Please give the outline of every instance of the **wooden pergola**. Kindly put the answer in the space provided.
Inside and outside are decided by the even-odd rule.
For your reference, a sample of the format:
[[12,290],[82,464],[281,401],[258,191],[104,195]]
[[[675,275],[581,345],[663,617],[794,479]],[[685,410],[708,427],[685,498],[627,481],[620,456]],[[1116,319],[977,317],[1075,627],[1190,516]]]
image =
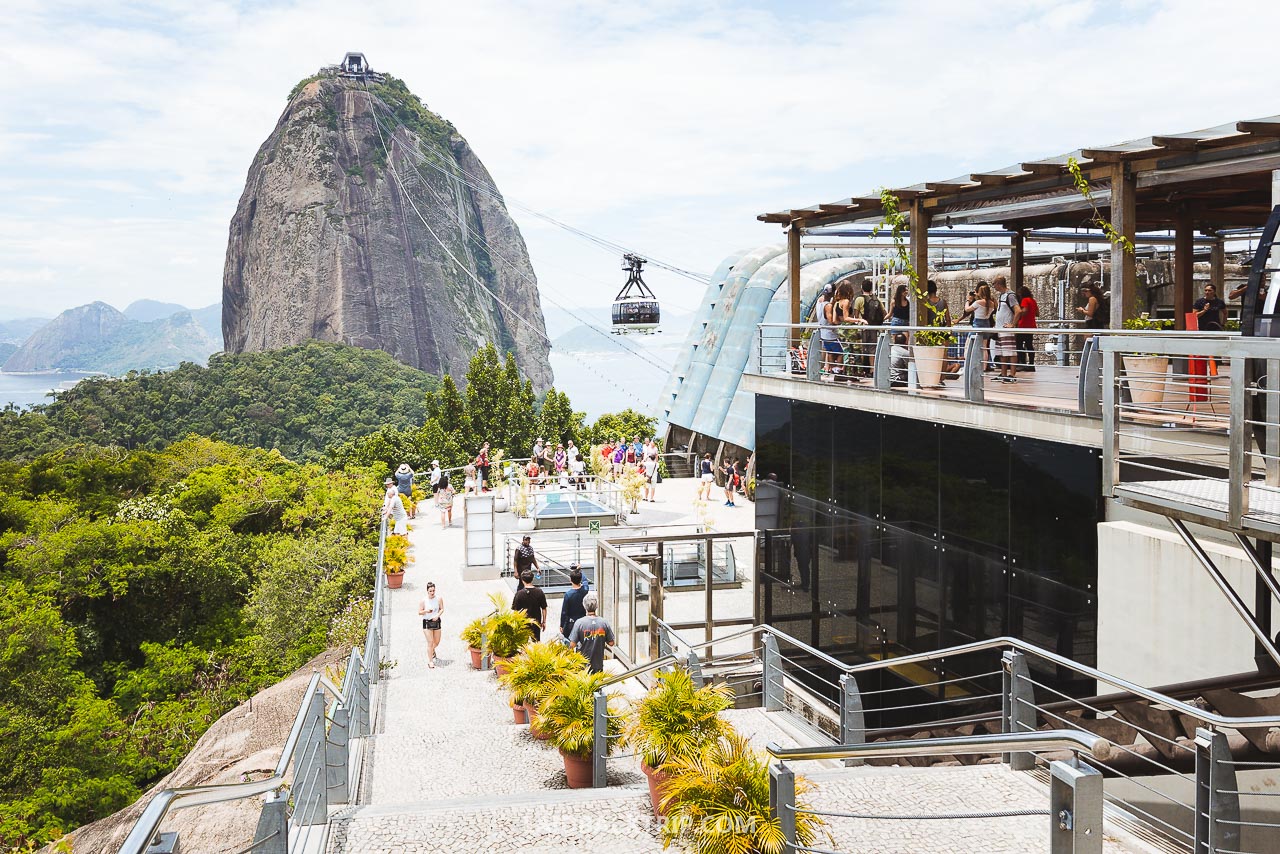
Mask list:
[[[1122,143],[1085,148],[1055,157],[1022,162],[1012,166],[893,189],[910,220],[910,259],[918,272],[928,270],[929,225],[997,225],[1012,232],[1010,258],[1014,289],[1021,284],[1024,233],[1030,229],[1095,227],[1093,207],[1074,187],[1067,161],[1074,156],[1092,188],[1093,202],[1120,234],[1132,240],[1142,231],[1172,229],[1175,235],[1175,315],[1180,328],[1193,300],[1193,256],[1197,232],[1219,238],[1223,230],[1261,227],[1280,198],[1280,115],[1189,132],[1150,136]],[[879,192],[834,202],[759,215],[760,221],[784,225],[788,235],[790,282],[799,282],[801,235],[810,228],[879,221],[885,216]],[[1111,248],[1111,326],[1117,328],[1136,312],[1137,280],[1133,254],[1116,245]],[[791,321],[800,323],[799,287],[790,287]],[[1221,263],[1221,240],[1214,258]]]

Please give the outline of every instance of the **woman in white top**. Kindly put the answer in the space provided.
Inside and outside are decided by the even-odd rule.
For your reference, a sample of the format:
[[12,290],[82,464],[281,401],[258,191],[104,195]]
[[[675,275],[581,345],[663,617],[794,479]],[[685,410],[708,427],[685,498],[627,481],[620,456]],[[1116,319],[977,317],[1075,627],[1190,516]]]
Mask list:
[[478,494],[477,485],[477,468],[472,464],[468,464],[464,469],[464,495],[469,494]]
[[426,595],[420,602],[418,612],[422,618],[423,632],[426,639],[427,646],[428,668],[435,669],[436,651],[440,643],[441,631],[441,620],[444,610],[443,596],[437,596],[435,584],[429,581],[426,586]]
[[[972,324],[975,329],[989,329],[994,325],[992,316],[996,308],[996,302],[992,295],[990,286],[984,283],[976,288],[975,299],[971,302],[967,303],[965,307],[965,313],[972,313]],[[982,335],[981,345],[985,351],[984,364],[984,373],[992,370],[991,346],[993,336],[989,333]]]
[[643,455],[644,466],[647,478],[644,495],[644,500],[656,504],[656,487],[659,465],[659,450],[655,441],[651,438],[645,444]]
[[576,450],[569,458],[569,471],[576,486],[579,490],[586,489],[585,467],[585,463],[581,455]]
[[394,479],[388,477],[385,482],[386,490],[384,500],[383,517],[394,521],[394,527],[391,533],[399,535],[407,534],[407,514]]

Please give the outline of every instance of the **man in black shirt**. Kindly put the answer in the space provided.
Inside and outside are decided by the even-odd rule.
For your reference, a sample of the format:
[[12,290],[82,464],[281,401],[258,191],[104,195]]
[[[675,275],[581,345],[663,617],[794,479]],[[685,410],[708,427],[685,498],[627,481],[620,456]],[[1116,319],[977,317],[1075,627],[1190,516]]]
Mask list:
[[560,624],[562,637],[567,640],[576,621],[587,614],[582,603],[589,590],[583,582],[581,569],[573,565],[568,576],[573,588],[564,594],[562,601]]
[[513,564],[514,574],[517,580],[521,578],[524,572],[535,569],[540,570],[531,542],[530,536],[526,535],[522,539],[521,545],[516,548],[513,558]]
[[1204,287],[1204,297],[1194,302],[1193,309],[1198,318],[1198,328],[1202,331],[1222,331],[1225,327],[1225,317],[1226,305],[1224,301],[1218,298],[1215,285],[1209,284]]
[[545,629],[547,608],[547,600],[544,592],[534,585],[534,576],[532,571],[526,569],[520,577],[523,586],[516,591],[512,603],[512,609],[522,611],[526,614],[531,624],[532,638],[535,642],[540,640],[541,630]]

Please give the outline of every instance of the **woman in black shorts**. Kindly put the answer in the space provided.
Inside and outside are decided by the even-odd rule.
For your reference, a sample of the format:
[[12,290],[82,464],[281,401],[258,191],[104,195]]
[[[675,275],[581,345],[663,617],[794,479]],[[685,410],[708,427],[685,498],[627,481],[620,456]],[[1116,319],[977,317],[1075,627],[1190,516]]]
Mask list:
[[422,619],[423,632],[427,643],[428,668],[434,669],[437,649],[440,643],[441,631],[441,620],[444,608],[443,596],[437,596],[434,583],[428,582],[426,589],[426,596],[421,600],[418,611]]

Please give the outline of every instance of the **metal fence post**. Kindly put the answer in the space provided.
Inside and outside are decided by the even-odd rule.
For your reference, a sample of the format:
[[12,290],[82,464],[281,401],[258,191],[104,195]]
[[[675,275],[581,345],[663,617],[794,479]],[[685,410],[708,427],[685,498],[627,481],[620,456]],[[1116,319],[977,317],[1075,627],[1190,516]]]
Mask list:
[[965,398],[970,401],[985,402],[985,391],[983,379],[983,360],[984,350],[982,346],[983,340],[982,335],[978,333],[968,333],[965,337],[963,352],[963,362],[962,373]]
[[784,854],[792,854],[795,850],[796,839],[795,792],[795,783],[794,772],[784,763],[780,762],[770,766],[769,795],[771,817],[778,820],[784,841]]
[[[1103,467],[1102,474],[1104,498],[1113,497],[1115,486],[1120,482],[1120,467],[1121,451],[1119,434],[1120,424],[1119,402],[1117,391],[1117,363],[1120,355],[1115,352],[1099,353],[1095,338],[1086,343],[1090,364],[1096,360],[1102,361],[1102,404],[1101,409],[1102,429]],[[1087,414],[1084,379],[1085,365],[1081,366],[1081,411]]]
[[326,752],[327,797],[329,803],[347,803],[349,799],[349,725],[350,713],[344,705],[338,705],[335,709],[329,728]]
[[297,824],[304,825],[326,824],[328,818],[326,761],[327,741],[325,729],[325,699],[323,689],[318,687],[310,698],[306,724],[298,744],[298,753],[294,763],[294,779],[293,790],[295,805],[293,816]]
[[255,834],[252,849],[256,854],[288,854],[288,821],[287,817],[288,795],[287,790],[279,789],[265,795]]
[[481,648],[482,652],[480,670],[485,671],[491,669],[492,665],[492,656],[488,645],[488,633],[482,633],[481,642]]
[[596,690],[593,699],[593,719],[592,788],[602,788],[606,786],[606,763],[608,746],[607,721],[608,712],[607,703],[607,698],[603,690]]
[[1103,777],[1099,771],[1086,765],[1053,760],[1050,764],[1050,854],[1101,854],[1103,847]]
[[891,388],[891,337],[886,331],[880,331],[877,336],[873,372],[873,384],[876,389],[887,390]]
[[[865,717],[859,689],[855,678],[849,674],[842,674],[839,681],[841,692],[840,725],[841,743],[845,745],[865,744]],[[843,761],[846,766],[862,765],[862,759],[848,758]]]
[[765,634],[762,641],[763,655],[763,700],[766,711],[782,711],[785,705],[783,689],[783,678],[780,655],[777,646],[776,639],[770,634]]
[[[1030,732],[1036,730],[1036,719],[1032,687],[1029,681],[1029,671],[1025,656],[1016,650],[1003,652],[1002,658],[1003,680],[1002,707],[1002,731],[1006,733]],[[1012,771],[1031,770],[1035,765],[1035,757],[1033,753],[1022,751],[1004,754],[1003,758]]]
[[687,655],[687,666],[694,685],[695,687],[700,688],[704,686],[705,682],[702,672],[700,661],[695,650],[690,650]]
[[1235,850],[1240,849],[1240,806],[1234,766],[1230,764],[1231,757],[1227,739],[1223,733],[1197,727],[1195,738],[1196,758],[1195,768],[1196,794],[1195,854],[1216,852],[1220,849]]
[[356,737],[366,737],[371,735],[371,682],[368,664],[363,664],[363,670],[357,675],[356,720],[353,726],[353,732]]
[[1097,336],[1091,336],[1083,342],[1078,377],[1078,411],[1082,414],[1095,417],[1102,414],[1107,404],[1105,400],[1107,393],[1108,383],[1114,393],[1114,375],[1108,381],[1104,376],[1105,370],[1103,364],[1104,355],[1099,350]]

